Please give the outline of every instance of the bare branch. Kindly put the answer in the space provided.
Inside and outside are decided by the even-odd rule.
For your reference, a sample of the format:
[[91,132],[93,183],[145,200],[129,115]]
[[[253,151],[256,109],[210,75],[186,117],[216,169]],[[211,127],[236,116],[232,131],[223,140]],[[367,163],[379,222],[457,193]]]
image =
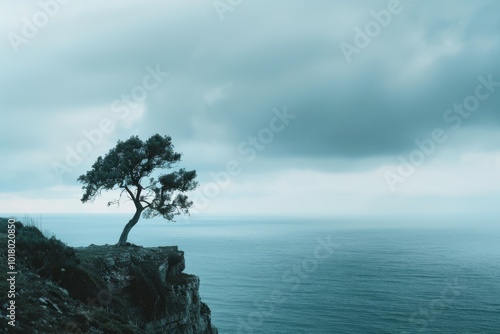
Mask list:
[[128,187],[129,186],[125,186],[124,189],[128,192],[130,199],[134,201],[135,203],[136,201],[136,199],[133,193]]

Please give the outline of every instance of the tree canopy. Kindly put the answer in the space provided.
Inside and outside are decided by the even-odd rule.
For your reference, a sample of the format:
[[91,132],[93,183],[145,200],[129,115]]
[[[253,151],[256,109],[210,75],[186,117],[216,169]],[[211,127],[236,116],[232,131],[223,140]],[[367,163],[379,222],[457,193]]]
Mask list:
[[170,137],[156,134],[144,142],[135,135],[125,141],[121,141],[103,157],[99,157],[93,165],[91,170],[77,179],[83,184],[84,193],[81,199],[83,203],[92,202],[100,195],[102,191],[121,190],[118,198],[107,205],[120,204],[124,194],[135,204],[136,212],[134,216],[125,227],[118,243],[121,246],[125,245],[130,230],[138,221],[142,214],[146,218],[161,216],[169,221],[173,221],[174,217],[179,214],[188,214],[192,203],[184,193],[197,187],[195,170],[187,171],[183,168],[154,177],[155,170],[168,170],[177,166],[181,160],[181,154],[175,151]]

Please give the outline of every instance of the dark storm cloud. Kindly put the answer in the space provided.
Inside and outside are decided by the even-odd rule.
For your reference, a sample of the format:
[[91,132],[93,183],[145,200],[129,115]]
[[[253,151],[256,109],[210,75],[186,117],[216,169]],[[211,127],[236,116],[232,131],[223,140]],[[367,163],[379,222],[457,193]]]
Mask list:
[[[126,6],[98,8],[93,2],[85,12],[68,7],[43,31],[16,55],[4,39],[0,59],[3,65],[0,83],[0,103],[5,129],[1,135],[3,153],[34,150],[50,157],[31,162],[45,172],[48,162],[63,157],[65,144],[80,140],[82,129],[99,121],[101,114],[97,113],[84,123],[68,118],[84,109],[103,108],[102,115],[108,113],[112,102],[141,82],[147,66],[159,66],[170,73],[169,79],[150,95],[145,103],[146,113],[130,128],[120,128],[110,139],[124,138],[137,133],[144,137],[156,132],[171,134],[180,147],[189,142],[208,143],[236,149],[239,144],[268,125],[274,108],[286,108],[297,117],[262,154],[268,157],[293,160],[302,158],[355,160],[398,155],[414,149],[414,140],[429,135],[433,128],[447,126],[443,121],[444,111],[474,92],[478,77],[491,75],[500,82],[499,3],[490,0],[474,3],[453,1],[404,3],[405,9],[348,64],[339,46],[342,41],[353,43],[355,25],[362,27],[371,19],[370,11],[385,9],[388,1],[366,2],[319,1],[314,3],[293,1],[246,1],[220,21],[210,2],[173,2],[169,4],[130,2]],[[463,125],[493,131],[499,127],[500,91],[481,105],[481,110]],[[26,134],[20,140],[9,140],[21,130]],[[85,9],[87,5],[77,4],[75,8]],[[18,26],[8,26],[6,32]],[[207,164],[201,156],[200,164]]]

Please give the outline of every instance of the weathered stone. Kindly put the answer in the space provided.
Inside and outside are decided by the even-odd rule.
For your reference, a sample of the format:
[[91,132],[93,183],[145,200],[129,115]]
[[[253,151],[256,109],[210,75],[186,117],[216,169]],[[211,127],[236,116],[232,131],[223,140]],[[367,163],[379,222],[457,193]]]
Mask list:
[[[124,249],[111,246],[94,246],[85,248],[75,248],[77,254],[82,261],[82,266],[93,269],[101,280],[96,284],[104,287],[94,296],[90,296],[97,304],[111,307],[115,304],[126,302],[126,312],[134,316],[145,330],[151,333],[205,334],[212,334],[217,333],[217,329],[211,324],[210,309],[202,303],[199,294],[200,279],[196,276],[184,274],[185,264],[184,252],[179,251],[177,247],[165,247],[147,248],[131,246]],[[117,259],[113,263],[108,259]]]

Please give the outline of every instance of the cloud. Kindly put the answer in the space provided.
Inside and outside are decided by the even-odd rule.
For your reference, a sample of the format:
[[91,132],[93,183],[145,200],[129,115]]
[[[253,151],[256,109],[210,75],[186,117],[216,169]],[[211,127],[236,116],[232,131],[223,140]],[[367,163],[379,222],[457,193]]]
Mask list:
[[[356,192],[382,195],[381,205],[388,207],[389,196],[371,179],[382,167],[398,164],[398,155],[406,155],[415,149],[415,140],[428,137],[435,128],[449,126],[443,119],[443,113],[473,93],[481,76],[500,81],[499,3],[495,1],[442,1],[438,3],[404,2],[404,10],[348,63],[339,46],[341,42],[353,43],[356,26],[361,27],[374,18],[370,12],[387,8],[387,1],[364,2],[318,1],[313,4],[281,0],[244,2],[220,20],[210,1],[173,1],[165,2],[128,0],[117,3],[70,2],[16,54],[5,37],[0,43],[0,62],[4,64],[0,81],[0,108],[2,112],[1,153],[11,161],[0,166],[2,191],[11,194],[31,190],[44,197],[44,189],[56,186],[74,186],[76,177],[87,169],[96,158],[111,148],[116,141],[137,134],[145,138],[156,132],[171,135],[177,148],[184,152],[185,167],[198,169],[202,181],[209,182],[209,172],[224,169],[227,161],[245,159],[237,152],[238,145],[268,126],[274,108],[286,107],[298,117],[269,144],[244,171],[256,186],[267,190],[250,196],[254,205],[286,194],[299,210],[337,211],[319,198],[343,199],[343,189],[333,186],[319,193],[306,205],[300,206],[301,195],[282,183],[274,183],[277,193],[266,185],[268,175],[288,175],[304,185],[317,172],[328,182],[350,186],[363,179]],[[114,130],[59,184],[51,169],[51,162],[65,160],[67,146],[75,148],[84,137],[81,131],[95,129],[101,119],[113,116],[112,104],[143,82],[148,65],[171,73],[139,106],[125,122],[120,121]],[[494,135],[500,125],[500,88],[475,112],[440,150],[454,153],[437,157],[446,166],[463,156],[481,157],[500,150],[500,143]],[[0,35],[21,31],[24,17],[29,18],[41,8],[38,4],[5,4],[1,5]],[[435,188],[431,181],[442,170],[431,162],[430,171],[421,173],[422,194]],[[461,183],[465,196],[490,193],[487,187],[477,187],[472,183]],[[237,192],[223,198],[226,204],[218,207],[221,212],[236,205]],[[291,165],[302,171],[292,175],[284,170]],[[456,172],[465,177],[478,165]],[[252,186],[246,184],[237,189],[243,193]],[[483,175],[491,175],[492,169],[482,170]]]

